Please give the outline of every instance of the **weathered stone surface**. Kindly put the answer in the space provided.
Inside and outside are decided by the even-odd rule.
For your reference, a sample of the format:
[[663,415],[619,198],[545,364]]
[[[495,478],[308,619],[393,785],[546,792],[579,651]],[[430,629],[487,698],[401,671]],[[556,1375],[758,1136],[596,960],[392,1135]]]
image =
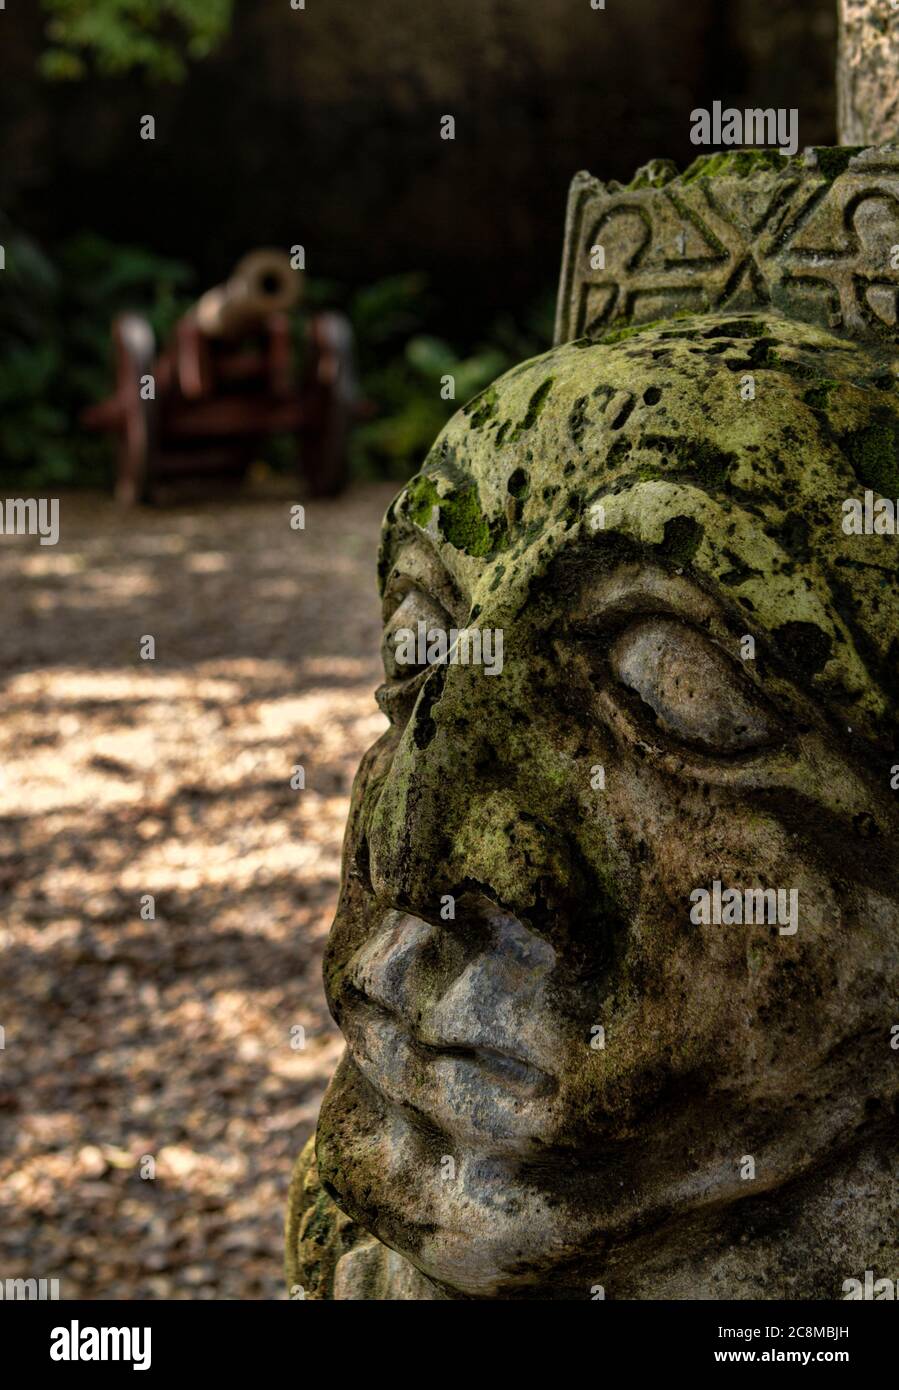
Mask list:
[[[380,573],[388,638],[396,616],[504,632],[504,670],[494,678],[472,664],[397,669],[387,645],[381,701],[392,727],[362,760],[348,825],[341,899],[326,958],[326,992],[349,1045],[322,1106],[313,1192],[299,1179],[290,1236],[294,1279],[325,1297],[586,1298],[601,1284],[608,1298],[840,1298],[846,1279],[899,1274],[895,1196],[896,1052],[889,1046],[899,983],[899,820],[889,777],[898,760],[899,600],[894,536],[844,534],[842,501],[865,493],[899,499],[896,355],[888,338],[856,341],[769,310],[699,315],[568,343],[516,368],[456,415],[386,517]],[[798,892],[798,928],[691,922],[691,893],[715,882]],[[348,1229],[368,1231],[398,1259],[367,1245],[337,1273]]]
[[899,139],[899,10],[887,0],[839,0],[839,49],[837,75],[839,140],[843,145],[886,144]]
[[312,1138],[304,1149],[296,1165],[289,1194],[286,1251],[286,1274],[290,1298],[308,1301],[336,1300],[435,1300],[443,1296],[416,1268],[349,1219],[321,1187]]
[[[668,160],[646,164],[628,186],[601,183],[585,173],[577,174],[570,189],[555,341],[602,336],[609,331],[679,314],[772,307],[791,317],[875,340],[896,344],[899,270],[892,248],[899,247],[899,146],[876,149],[812,149],[792,160],[766,149],[703,155],[681,175]],[[593,269],[595,246],[604,248],[605,268]]]

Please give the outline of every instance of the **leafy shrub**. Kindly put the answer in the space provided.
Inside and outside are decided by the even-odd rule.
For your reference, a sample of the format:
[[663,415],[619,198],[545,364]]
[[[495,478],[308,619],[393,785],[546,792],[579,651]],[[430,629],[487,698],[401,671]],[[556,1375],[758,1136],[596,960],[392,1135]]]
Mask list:
[[48,19],[46,30],[50,45],[39,60],[42,75],[52,80],[78,80],[89,74],[91,62],[99,74],[113,76],[140,70],[153,80],[180,81],[186,76],[186,59],[200,59],[212,52],[229,32],[234,0],[41,0]]
[[[421,275],[405,275],[382,281],[355,294],[347,308],[355,329],[363,393],[377,407],[376,417],[355,429],[352,443],[354,471],[360,476],[384,476],[403,480],[417,469],[441,429],[458,408],[516,362],[546,349],[552,337],[552,301],[543,301],[521,327],[508,317],[495,324],[484,341],[469,347],[456,347],[432,331],[440,317]],[[446,378],[452,378],[454,395],[444,400]]]
[[189,301],[183,292],[192,275],[188,267],[137,248],[117,246],[91,234],[67,242],[53,263],[30,237],[0,219],[0,242],[6,249],[0,301],[0,480],[37,490],[56,484],[105,484],[109,477],[111,455],[106,441],[78,429],[77,419],[82,407],[109,394],[112,386],[109,331],[112,318],[123,309],[139,306],[149,317],[158,335],[165,336]]

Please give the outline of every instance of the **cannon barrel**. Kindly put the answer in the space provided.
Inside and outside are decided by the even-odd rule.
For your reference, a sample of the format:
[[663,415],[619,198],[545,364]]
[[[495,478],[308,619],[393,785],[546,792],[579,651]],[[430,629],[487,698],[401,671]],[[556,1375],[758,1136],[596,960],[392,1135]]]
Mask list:
[[239,262],[231,276],[225,283],[206,292],[197,303],[194,313],[197,324],[205,337],[217,339],[238,337],[259,327],[270,314],[289,310],[298,302],[301,291],[301,274],[292,268],[287,253],[276,249],[260,249],[249,253]]

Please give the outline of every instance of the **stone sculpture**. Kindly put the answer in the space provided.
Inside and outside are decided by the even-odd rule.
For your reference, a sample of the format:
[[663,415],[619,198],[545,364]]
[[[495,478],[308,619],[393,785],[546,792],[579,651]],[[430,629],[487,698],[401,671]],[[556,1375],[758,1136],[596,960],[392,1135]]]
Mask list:
[[[577,176],[571,194],[555,348],[510,372],[456,415],[387,513],[380,566],[386,679],[377,696],[392,726],[364,759],[353,790],[340,903],[325,961],[327,995],[348,1046],[324,1102],[317,1137],[297,1163],[288,1218],[288,1283],[309,1299],[843,1298],[899,1277],[896,1134],[899,1085],[899,595],[896,524],[899,501],[899,149],[815,150],[792,161],[763,151],[703,158],[681,176],[668,163],[647,166],[627,189]],[[502,633],[502,670],[470,660],[397,663],[400,632]]]

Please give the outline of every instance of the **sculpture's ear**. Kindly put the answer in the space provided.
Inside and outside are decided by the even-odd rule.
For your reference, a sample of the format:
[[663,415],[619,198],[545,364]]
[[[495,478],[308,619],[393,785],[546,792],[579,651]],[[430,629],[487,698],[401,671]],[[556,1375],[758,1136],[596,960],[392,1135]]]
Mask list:
[[569,195],[555,334],[556,345],[581,337],[603,342],[646,323],[691,314],[774,309],[788,317],[837,330],[855,338],[899,345],[899,258],[889,252],[899,248],[899,145],[872,149],[816,147],[790,159],[769,148],[702,155],[681,175],[669,160],[645,164],[628,186],[605,184],[582,172],[575,176]]

